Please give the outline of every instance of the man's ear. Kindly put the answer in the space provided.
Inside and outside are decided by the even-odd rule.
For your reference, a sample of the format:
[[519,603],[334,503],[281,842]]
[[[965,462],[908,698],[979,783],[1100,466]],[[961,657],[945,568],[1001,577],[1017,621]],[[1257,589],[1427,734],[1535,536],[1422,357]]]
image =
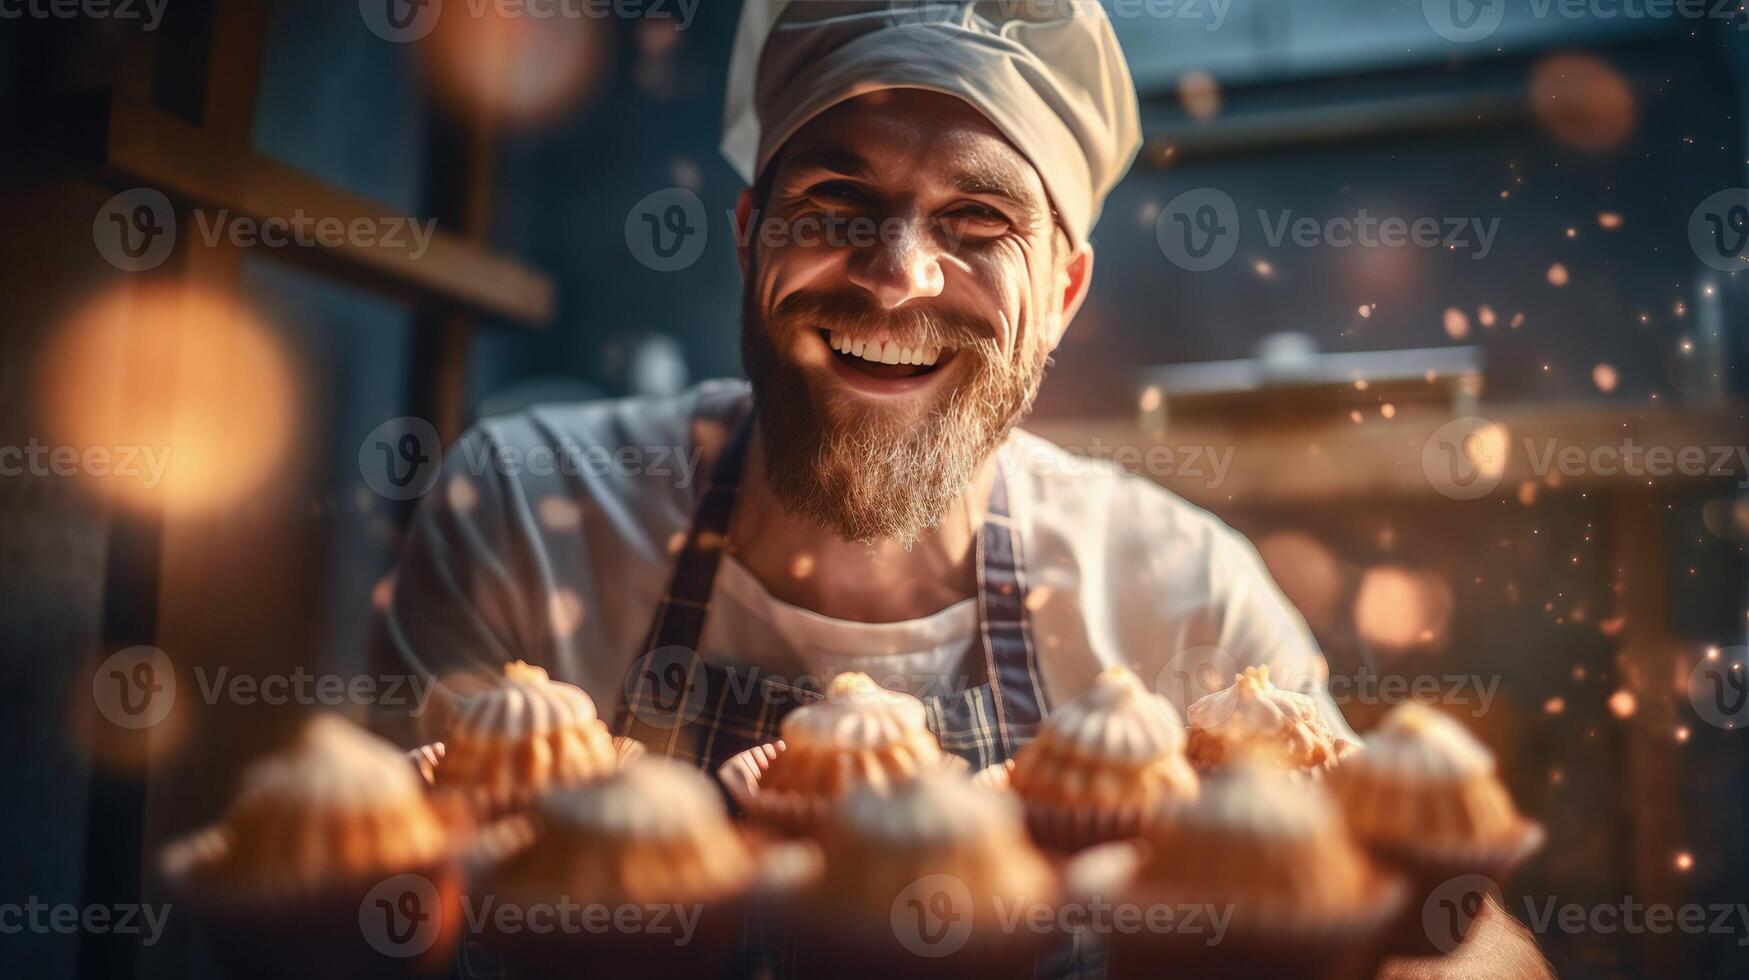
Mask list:
[[740,192],[735,206],[736,238],[736,246],[737,258],[742,276],[746,276],[751,260],[750,250],[752,239],[750,224],[753,218],[753,190],[749,186]]
[[1066,262],[1057,270],[1054,295],[1061,298],[1060,314],[1050,335],[1045,338],[1053,351],[1060,342],[1065,332],[1084,302],[1091,280],[1094,262],[1094,253],[1091,243],[1085,243],[1075,249]]

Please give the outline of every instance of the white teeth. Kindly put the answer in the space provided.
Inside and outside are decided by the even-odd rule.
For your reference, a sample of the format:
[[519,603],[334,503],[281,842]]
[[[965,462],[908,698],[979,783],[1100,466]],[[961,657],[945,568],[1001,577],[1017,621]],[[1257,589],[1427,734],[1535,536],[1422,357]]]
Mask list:
[[902,347],[889,340],[884,342],[849,338],[835,331],[828,331],[828,344],[834,351],[851,356],[856,356],[875,363],[894,365],[932,366],[938,362],[945,348],[933,347]]

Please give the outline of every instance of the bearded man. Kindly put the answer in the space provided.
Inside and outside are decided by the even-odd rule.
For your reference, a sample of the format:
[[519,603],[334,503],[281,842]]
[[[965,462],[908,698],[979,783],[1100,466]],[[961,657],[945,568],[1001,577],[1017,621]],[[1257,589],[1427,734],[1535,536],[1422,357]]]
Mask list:
[[[1326,667],[1308,631],[1244,539],[1213,517],[1141,478],[1072,456],[1016,428],[1037,395],[1049,358],[1086,297],[1095,264],[1091,233],[1106,195],[1132,162],[1141,140],[1134,85],[1106,14],[1091,0],[1010,3],[746,2],[731,72],[724,151],[750,184],[734,208],[744,284],[741,337],[747,382],[709,382],[675,397],[550,406],[483,422],[467,435],[414,524],[388,614],[389,635],[413,669],[463,685],[520,658],[584,689],[616,727],[659,753],[714,769],[737,751],[775,738],[786,710],[816,698],[832,675],[853,669],[920,698],[941,745],[979,767],[1003,762],[1035,733],[1041,719],[1109,666],[1125,665],[1183,711],[1193,699],[1258,663],[1313,697],[1339,740],[1359,742],[1326,693]],[[1469,960],[1477,975],[1536,975],[1539,958],[1492,907],[1484,944],[1502,955]]]
[[741,343],[748,382],[709,382],[675,397],[550,406],[481,422],[449,457],[441,484],[416,518],[389,612],[390,633],[404,658],[433,675],[523,659],[584,688],[620,729],[665,753],[710,766],[774,733],[786,707],[812,699],[835,673],[854,670],[924,699],[942,744],[980,766],[1006,760],[1042,718],[1108,666],[1126,665],[1179,708],[1255,663],[1314,695],[1338,737],[1358,742],[1326,694],[1324,664],[1309,633],[1244,540],[1212,516],[1120,469],[1073,456],[1017,428],[1037,395],[1048,361],[1087,295],[1095,260],[1090,235],[1105,197],[1140,148],[1135,87],[1106,14],[1090,0],[983,4],[749,1],[744,8],[729,85],[724,152],[750,182],[734,209],[743,279]]

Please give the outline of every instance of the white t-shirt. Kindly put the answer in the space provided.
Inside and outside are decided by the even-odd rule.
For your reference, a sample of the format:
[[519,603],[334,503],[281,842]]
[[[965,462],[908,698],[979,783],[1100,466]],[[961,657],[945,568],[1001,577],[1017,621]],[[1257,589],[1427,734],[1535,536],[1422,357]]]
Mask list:
[[[478,423],[448,456],[441,478],[418,511],[397,573],[388,616],[390,638],[413,669],[432,675],[523,658],[586,690],[609,719],[619,708],[626,673],[638,655],[724,433],[752,408],[746,383],[718,380],[671,397],[546,406]],[[1354,737],[1325,691],[1327,669],[1303,620],[1276,588],[1249,542],[1207,512],[1112,464],[1077,457],[1018,429],[998,451],[1008,487],[1034,638],[1048,701],[1059,702],[1080,692],[1106,666],[1126,664],[1180,709],[1245,666],[1269,663],[1273,676],[1315,694],[1338,735]],[[978,633],[976,600],[963,600],[923,619],[877,625],[832,619],[775,599],[748,570],[726,556],[720,565],[699,652],[709,661],[755,665],[787,678],[860,670],[913,693],[941,693],[961,682]]]

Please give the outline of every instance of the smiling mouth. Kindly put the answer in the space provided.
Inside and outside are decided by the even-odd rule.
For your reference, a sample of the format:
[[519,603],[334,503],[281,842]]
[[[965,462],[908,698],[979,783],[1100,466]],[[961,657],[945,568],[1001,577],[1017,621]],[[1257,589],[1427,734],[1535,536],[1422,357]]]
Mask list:
[[924,377],[935,372],[953,358],[954,349],[941,347],[903,347],[890,340],[881,338],[854,338],[837,331],[820,330],[819,334],[841,364],[870,377],[891,379]]

